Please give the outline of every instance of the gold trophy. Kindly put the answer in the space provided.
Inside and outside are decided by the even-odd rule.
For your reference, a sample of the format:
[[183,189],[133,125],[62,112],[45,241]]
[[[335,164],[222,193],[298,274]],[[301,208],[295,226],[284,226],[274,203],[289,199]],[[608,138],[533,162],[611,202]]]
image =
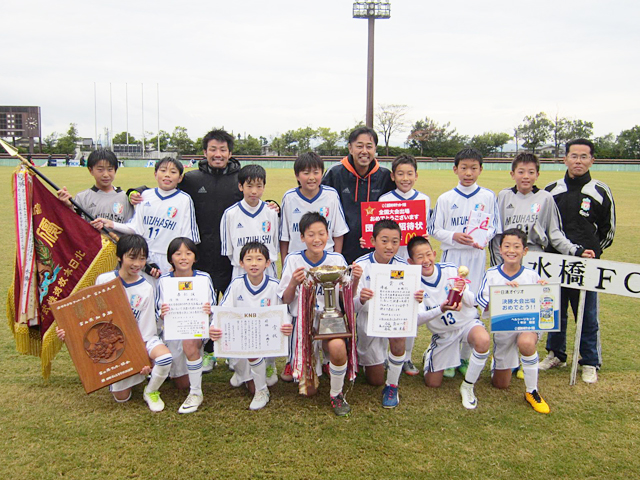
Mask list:
[[450,289],[448,293],[447,305],[452,306],[461,302],[464,288],[460,290],[455,287],[455,282],[460,280],[464,280],[466,284],[471,283],[466,277],[469,275],[469,269],[465,266],[460,266],[458,269],[458,277],[449,278],[449,280],[453,280],[450,285]]
[[316,313],[313,331],[313,340],[322,340],[336,338],[348,338],[353,335],[349,330],[344,314],[335,303],[335,289],[337,285],[346,284],[350,279],[351,267],[339,266],[319,266],[306,270],[307,278],[311,280],[315,285],[322,284],[323,288],[325,303],[324,309]]

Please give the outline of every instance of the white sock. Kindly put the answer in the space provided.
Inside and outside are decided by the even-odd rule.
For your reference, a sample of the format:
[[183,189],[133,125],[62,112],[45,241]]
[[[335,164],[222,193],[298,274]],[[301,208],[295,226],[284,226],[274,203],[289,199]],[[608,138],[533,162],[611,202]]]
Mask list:
[[253,379],[256,391],[263,390],[267,389],[266,378],[266,362],[264,358],[260,358],[254,362],[250,361],[249,363],[251,372],[252,379]]
[[470,358],[472,349],[470,345],[467,341],[463,340],[461,343],[460,355],[460,359],[463,360],[469,360]]
[[537,389],[538,375],[538,367],[539,359],[537,352],[530,356],[521,355],[522,368],[523,370],[526,392],[530,393]]
[[160,387],[169,374],[173,358],[171,354],[169,353],[158,357],[154,360],[155,364],[151,372],[151,377],[145,389],[146,392],[158,391]]
[[482,353],[478,353],[474,348],[472,350],[467,371],[465,377],[465,381],[471,384],[475,384],[479,377],[481,372],[485,365],[489,355],[489,351]]
[[342,391],[347,370],[347,363],[341,366],[337,366],[330,362],[329,364],[330,374],[330,385],[331,383],[330,396],[335,397],[339,395]]
[[190,383],[190,394],[193,394],[202,396],[203,395],[201,386],[202,382],[202,365],[203,367],[202,356],[196,360],[192,361],[187,360],[186,362],[188,370],[188,374]]
[[389,350],[388,359],[388,367],[387,374],[386,385],[398,385],[400,375],[402,371],[402,367],[406,356],[406,352],[399,356],[394,356]]
[[411,361],[412,359],[412,352],[415,342],[416,337],[407,337],[405,341],[405,362],[407,361]]

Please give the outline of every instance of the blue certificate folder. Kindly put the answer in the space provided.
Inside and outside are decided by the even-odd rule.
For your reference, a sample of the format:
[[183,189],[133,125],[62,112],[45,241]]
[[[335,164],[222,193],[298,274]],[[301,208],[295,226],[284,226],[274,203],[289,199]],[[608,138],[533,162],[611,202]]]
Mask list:
[[559,285],[522,285],[516,288],[504,286],[490,287],[490,294],[491,332],[517,332],[524,331],[555,332],[560,331],[559,296]]

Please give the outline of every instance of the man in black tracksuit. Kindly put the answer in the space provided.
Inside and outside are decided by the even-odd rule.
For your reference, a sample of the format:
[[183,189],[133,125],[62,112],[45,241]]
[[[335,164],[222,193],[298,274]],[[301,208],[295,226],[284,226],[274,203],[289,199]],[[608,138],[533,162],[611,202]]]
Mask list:
[[364,249],[360,247],[361,227],[361,218],[360,203],[371,201],[378,201],[379,197],[395,188],[388,169],[381,166],[375,157],[378,138],[374,130],[366,127],[362,127],[351,132],[348,143],[349,155],[343,158],[341,162],[330,168],[325,174],[322,183],[336,189],[340,197],[346,220],[350,230],[345,236],[342,251],[343,256],[349,264],[373,249]]
[[[594,144],[588,140],[578,139],[567,143],[565,162],[567,171],[563,179],[551,183],[545,188],[553,195],[562,219],[564,233],[569,240],[595,252],[596,258],[600,258],[603,251],[612,244],[615,232],[615,207],[612,195],[608,186],[602,182],[591,178],[589,170],[594,160]],[[597,370],[601,364],[601,358],[598,315],[598,301],[596,292],[587,291],[586,295],[580,349],[583,381],[594,384],[597,380]],[[576,317],[580,290],[561,288],[561,331],[548,334],[546,348],[549,354],[539,365],[542,370],[566,365],[566,333],[569,302]]]

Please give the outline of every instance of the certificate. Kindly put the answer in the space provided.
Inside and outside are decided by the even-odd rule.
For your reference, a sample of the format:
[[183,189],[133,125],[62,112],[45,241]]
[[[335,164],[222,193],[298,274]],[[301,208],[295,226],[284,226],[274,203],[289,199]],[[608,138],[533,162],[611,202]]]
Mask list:
[[548,332],[555,332],[560,331],[560,317],[559,313],[560,295],[560,284],[550,284],[544,285],[536,284],[534,285],[520,285],[516,287],[511,287],[504,285],[490,286],[490,297],[489,310],[491,317],[491,332],[531,331]]
[[472,237],[477,244],[484,248],[487,245],[488,241],[489,226],[491,221],[492,215],[483,211],[476,211],[478,210],[470,212],[468,224],[465,231]]
[[170,309],[164,318],[164,340],[208,339],[209,316],[203,310],[203,306],[208,300],[209,296],[208,292],[209,284],[205,277],[166,277],[161,280],[163,284],[163,294],[162,303],[168,304]]
[[389,338],[402,337],[415,337],[417,333],[418,302],[414,298],[414,293],[420,289],[421,267],[417,265],[394,264],[390,265],[375,264],[371,266],[370,281],[370,287],[374,292],[373,298],[369,300],[368,318],[366,332],[368,336]]
[[251,308],[213,307],[213,324],[222,331],[222,338],[214,343],[214,353],[216,357],[227,358],[255,358],[288,356],[288,348],[289,344],[288,337],[282,334],[280,329],[283,324],[289,324],[290,320],[287,309],[287,305],[277,305],[271,307]]

